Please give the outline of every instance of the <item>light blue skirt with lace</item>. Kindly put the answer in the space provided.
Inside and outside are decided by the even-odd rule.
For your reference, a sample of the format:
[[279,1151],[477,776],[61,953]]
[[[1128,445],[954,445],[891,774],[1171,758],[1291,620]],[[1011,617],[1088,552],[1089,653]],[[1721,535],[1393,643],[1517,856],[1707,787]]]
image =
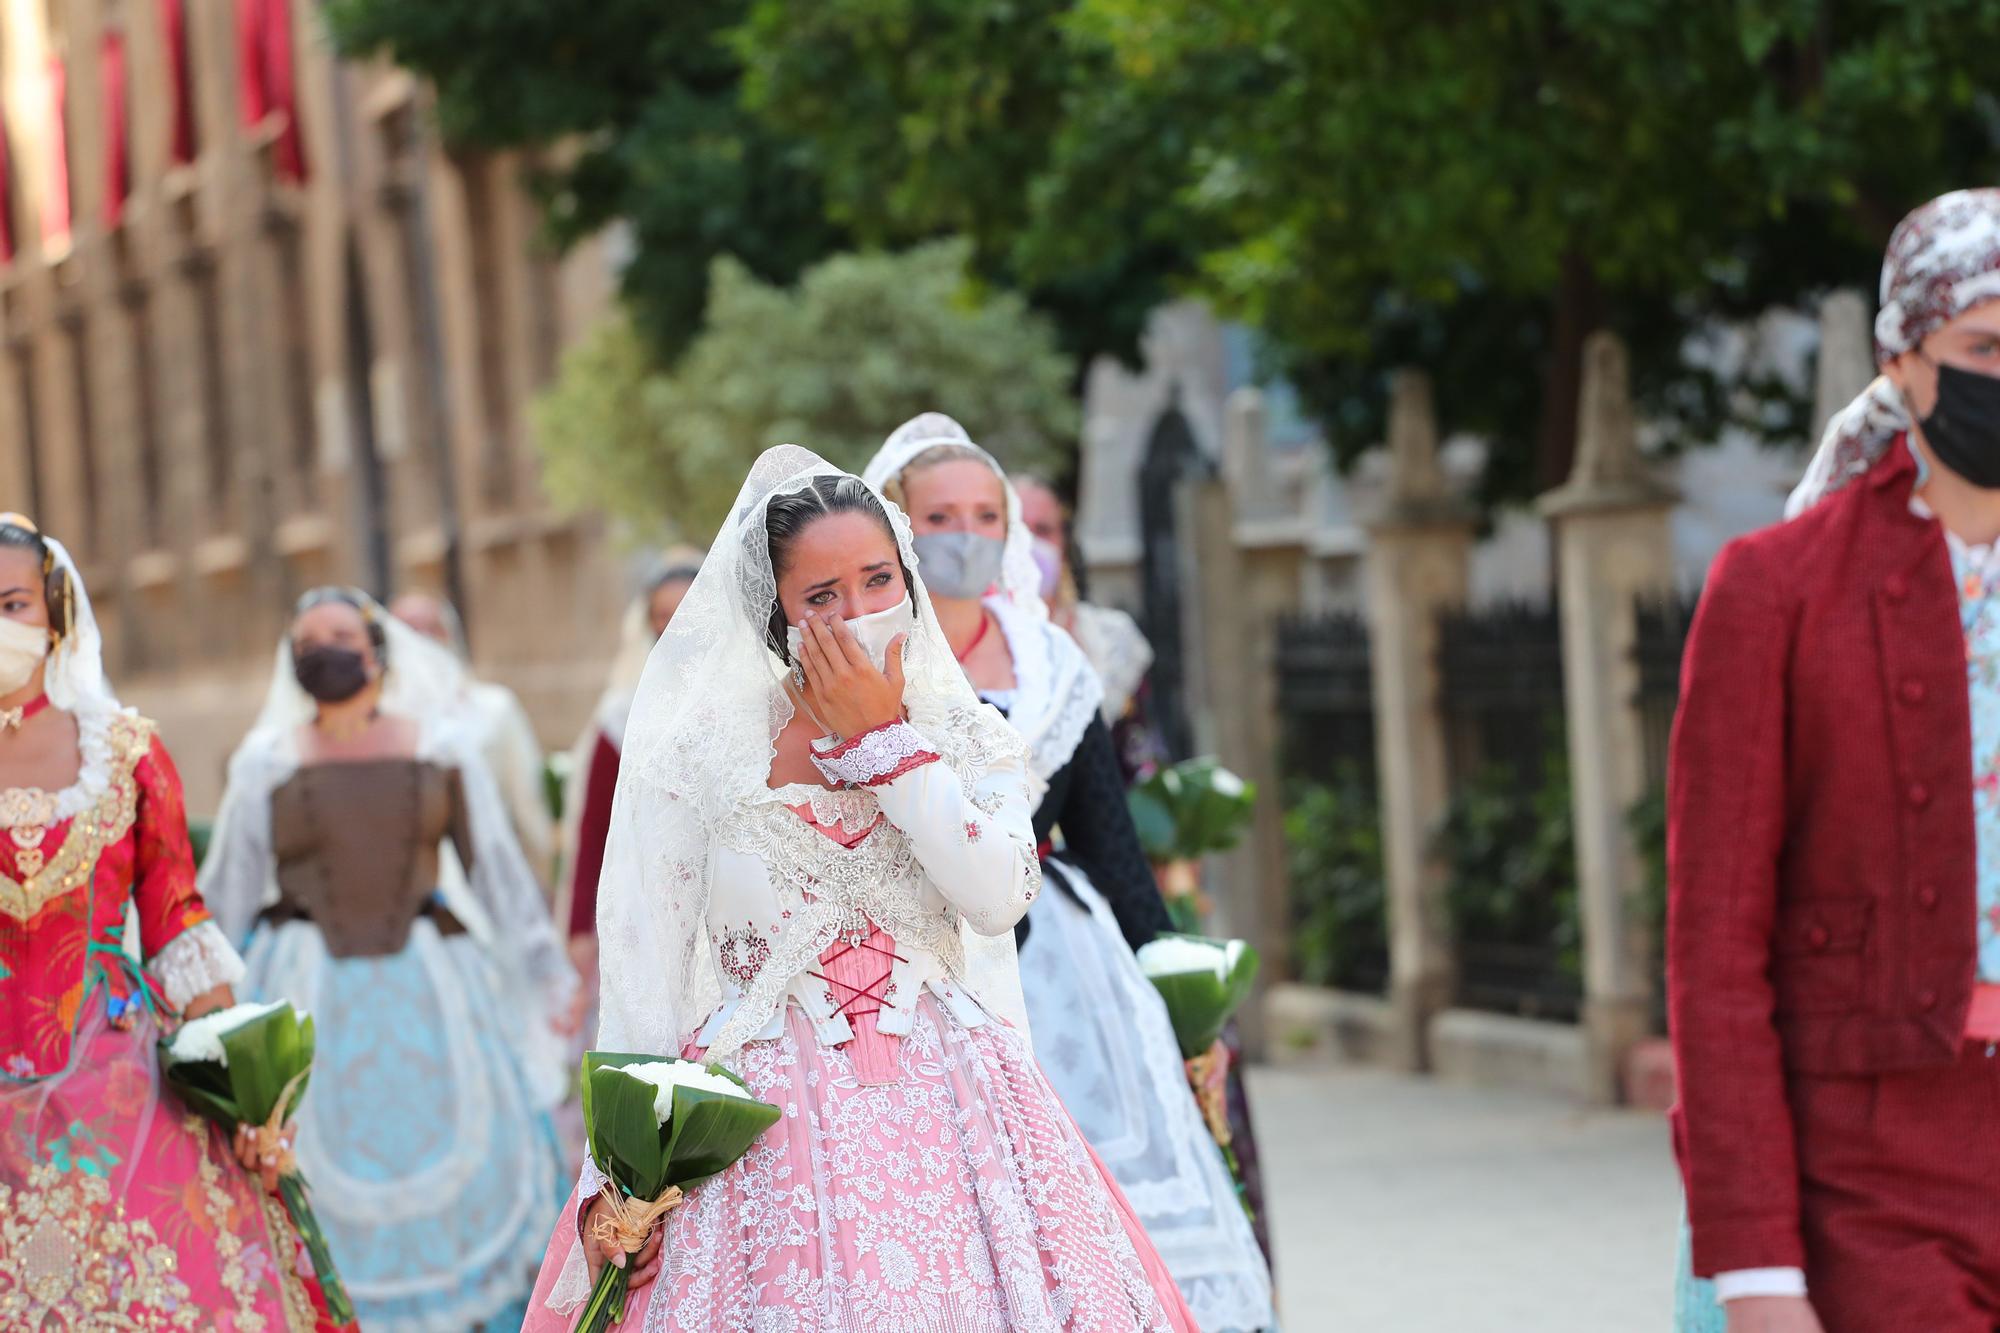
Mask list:
[[313,1013],[318,1033],[314,1079],[299,1116],[298,1158],[362,1327],[372,1333],[428,1333],[518,1329],[553,1216],[569,1184],[543,1100],[531,1086],[513,1031],[522,1022],[487,957],[469,935],[440,936],[429,920],[419,920],[404,951],[384,957],[329,958],[316,927],[302,921],[256,932],[247,953],[246,993],[259,999],[285,997]]

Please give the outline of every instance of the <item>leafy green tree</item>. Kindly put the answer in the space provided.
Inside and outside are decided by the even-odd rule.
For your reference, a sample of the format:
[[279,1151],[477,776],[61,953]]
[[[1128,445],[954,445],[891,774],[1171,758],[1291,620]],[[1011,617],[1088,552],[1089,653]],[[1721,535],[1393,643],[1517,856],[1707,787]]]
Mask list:
[[1494,440],[1489,498],[1525,495],[1561,481],[1572,459],[1582,338],[1606,323],[1628,336],[1642,405],[1684,442],[1705,440],[1732,418],[1796,440],[1807,406],[1777,385],[1723,376],[1689,345],[1717,325],[1870,277],[1893,221],[1929,194],[1994,177],[1996,109],[1985,55],[2000,37],[2000,0],[1741,0],[1730,5],[1644,0],[721,0],[690,7],[617,0],[579,7],[520,0],[329,0],[335,31],[350,50],[384,50],[437,83],[444,129],[458,142],[576,147],[546,186],[559,238],[628,218],[639,247],[626,284],[635,318],[655,348],[676,355],[699,326],[714,257],[728,254],[765,282],[788,282],[815,260],[856,243],[888,247],[962,233],[979,279],[1027,294],[1073,354],[1133,351],[1147,311],[1165,295],[1192,288],[1259,332],[1272,365],[1299,384],[1343,459],[1381,438],[1384,371],[1414,363],[1432,370],[1446,423]]
[[546,149],[538,183],[553,241],[565,246],[618,220],[630,226],[636,250],[624,277],[624,292],[641,331],[663,355],[675,355],[700,328],[714,258],[725,254],[768,282],[791,282],[803,268],[847,244],[845,232],[830,222],[809,146],[768,128],[739,103],[740,66],[724,37],[742,18],[743,0],[704,0],[698,4],[662,4],[654,0],[597,0],[577,6],[525,0],[329,0],[325,17],[338,44],[350,54],[383,53],[435,84],[440,128],[453,146],[494,149]]
[[767,284],[727,257],[715,263],[707,326],[669,370],[659,370],[643,341],[626,322],[609,323],[567,356],[557,383],[538,405],[536,434],[544,449],[546,481],[560,501],[606,509],[650,533],[666,528],[695,539],[713,534],[756,454],[777,443],[799,443],[846,467],[859,469],[896,425],[923,410],[948,410],[1011,467],[1047,467],[1074,433],[1077,415],[1069,389],[1071,366],[1048,324],[1017,295],[984,288],[966,277],[967,244],[943,241],[896,254],[870,253],[836,256],[808,270],[790,287]]
[[1255,63],[1240,56],[1192,64],[1156,88],[1118,77],[1111,46],[1073,25],[1074,0],[753,0],[731,41],[745,63],[744,100],[771,125],[813,146],[831,218],[858,236],[883,245],[941,233],[973,238],[975,270],[991,281],[1014,287],[1055,318],[1066,346],[1081,357],[1106,351],[1133,359],[1148,316],[1194,268],[1203,244],[1178,190],[1203,106],[1246,91]]
[[1183,199],[1232,239],[1203,256],[1203,287],[1226,311],[1260,328],[1327,417],[1343,454],[1378,438],[1379,373],[1401,360],[1436,371],[1445,420],[1489,433],[1499,445],[1498,489],[1517,493],[1558,483],[1572,458],[1582,338],[1601,323],[1620,327],[1634,341],[1636,381],[1650,408],[1704,437],[1732,410],[1797,437],[1803,421],[1768,417],[1763,385],[1721,385],[1685,345],[1704,328],[1871,276],[1890,228],[1907,208],[1942,190],[1991,179],[1996,163],[1988,52],[2000,35],[2000,2],[1952,0],[1917,6],[1847,0],[1750,0],[1724,6],[1661,0],[1491,0],[1413,4],[1397,0],[1077,0],[1074,23],[1116,51],[1122,78],[1159,89],[1233,52],[1260,64],[1260,96],[1205,102],[1181,181]]
[[1070,41],[1062,24],[1069,0],[840,0],[794,5],[715,0],[692,6],[616,0],[571,7],[523,0],[328,0],[328,23],[343,50],[387,55],[435,84],[441,129],[455,146],[529,149],[557,144],[541,181],[553,238],[566,245],[616,219],[630,223],[637,249],[623,288],[638,328],[664,356],[677,356],[701,325],[713,258],[726,254],[768,282],[791,282],[806,265],[856,244],[891,248],[962,233],[975,239],[973,270],[986,281],[1020,290],[1054,320],[1064,345],[1081,360],[1104,350],[1133,355],[1148,312],[1169,295],[1168,278],[1190,269],[1197,251],[1181,235],[1171,164],[1187,147],[1181,132],[1152,113],[1180,105],[1112,80],[1108,47]]

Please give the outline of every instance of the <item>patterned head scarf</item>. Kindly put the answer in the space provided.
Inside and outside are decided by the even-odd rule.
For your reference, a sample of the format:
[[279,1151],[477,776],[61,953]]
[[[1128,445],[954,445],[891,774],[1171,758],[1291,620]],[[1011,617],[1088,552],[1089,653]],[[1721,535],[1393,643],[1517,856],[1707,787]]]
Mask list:
[[[1874,325],[1877,365],[1917,348],[1930,334],[1976,306],[2000,298],[2000,188],[1960,190],[1935,198],[1909,214],[1896,228],[1887,247],[1880,285],[1880,309]],[[1806,475],[1787,501],[1785,517],[1794,517],[1867,471],[1911,424],[1911,413],[1900,392],[1884,377],[1878,377],[1851,403],[1831,419]]]

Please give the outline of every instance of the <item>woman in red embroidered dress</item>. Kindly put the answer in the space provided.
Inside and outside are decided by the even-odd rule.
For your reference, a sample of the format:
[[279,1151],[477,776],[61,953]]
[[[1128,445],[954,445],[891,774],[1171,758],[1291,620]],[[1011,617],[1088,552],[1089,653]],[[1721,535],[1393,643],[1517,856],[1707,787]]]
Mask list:
[[17,515],[0,516],[0,980],[0,1328],[55,1332],[102,1328],[280,1333],[333,1327],[282,1203],[240,1165],[226,1137],[161,1091],[155,1051],[163,1020],[227,1006],[243,964],[210,919],[197,891],[179,777],[151,722],[117,706],[103,677],[97,631],[81,581],[65,551]]

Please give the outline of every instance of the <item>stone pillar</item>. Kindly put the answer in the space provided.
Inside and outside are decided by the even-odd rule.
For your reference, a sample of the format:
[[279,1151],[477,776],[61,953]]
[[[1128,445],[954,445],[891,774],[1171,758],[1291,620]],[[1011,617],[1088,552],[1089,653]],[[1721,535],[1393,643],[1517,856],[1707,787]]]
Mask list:
[[[1290,977],[1290,916],[1281,765],[1283,726],[1277,695],[1276,627],[1281,617],[1298,609],[1304,550],[1296,522],[1290,531],[1257,520],[1268,515],[1274,488],[1269,477],[1262,396],[1255,388],[1238,388],[1225,403],[1223,476],[1194,485],[1192,570],[1203,630],[1195,656],[1202,662],[1202,714],[1211,725],[1203,741],[1226,766],[1259,789],[1251,828],[1237,847],[1210,860],[1208,881],[1218,933],[1249,938],[1264,958],[1262,986]],[[1262,1054],[1261,1004],[1242,1009],[1245,1041],[1254,1053]]]
[[1617,1101],[1622,1061],[1633,1044],[1648,1035],[1652,983],[1650,931],[1638,903],[1644,872],[1628,826],[1629,812],[1648,790],[1642,720],[1638,705],[1635,601],[1643,595],[1668,592],[1673,584],[1669,515],[1677,497],[1653,478],[1638,449],[1625,346],[1613,334],[1600,330],[1586,342],[1577,460],[1568,483],[1543,498],[1539,507],[1556,528],[1565,692],[1583,948],[1586,1088],[1593,1101]]
[[1437,656],[1439,613],[1464,603],[1474,517],[1449,491],[1441,465],[1429,381],[1421,372],[1403,371],[1394,376],[1389,426],[1389,478],[1382,504],[1371,522],[1364,560],[1387,894],[1391,1006],[1394,1017],[1390,1059],[1401,1068],[1420,1069],[1428,1065],[1427,1031],[1431,1017],[1450,1003],[1453,963],[1443,868],[1432,851],[1433,834],[1449,799],[1449,778]]
[[1816,365],[1812,446],[1816,446],[1830,418],[1860,394],[1875,374],[1870,306],[1865,296],[1855,289],[1841,289],[1827,295],[1819,310],[1820,344]]

